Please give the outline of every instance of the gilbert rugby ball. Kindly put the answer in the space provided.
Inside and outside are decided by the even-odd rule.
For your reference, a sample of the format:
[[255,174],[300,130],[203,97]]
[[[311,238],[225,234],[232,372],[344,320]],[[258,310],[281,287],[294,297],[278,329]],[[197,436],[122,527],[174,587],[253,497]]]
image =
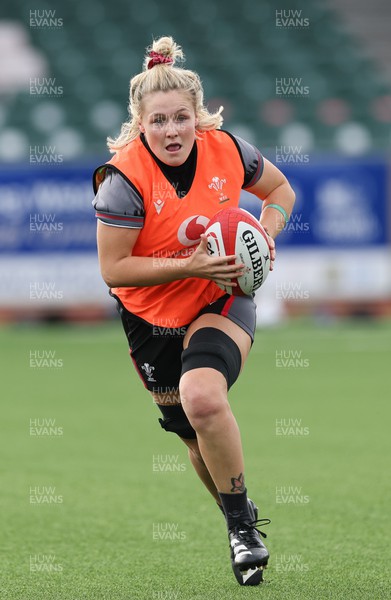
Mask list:
[[208,254],[215,257],[220,256],[237,255],[236,263],[245,265],[244,274],[240,277],[232,280],[238,286],[219,285],[226,293],[237,296],[252,295],[264,282],[269,272],[270,262],[270,251],[266,233],[262,226],[249,212],[243,209],[233,207],[221,210],[211,219],[205,232],[208,240]]

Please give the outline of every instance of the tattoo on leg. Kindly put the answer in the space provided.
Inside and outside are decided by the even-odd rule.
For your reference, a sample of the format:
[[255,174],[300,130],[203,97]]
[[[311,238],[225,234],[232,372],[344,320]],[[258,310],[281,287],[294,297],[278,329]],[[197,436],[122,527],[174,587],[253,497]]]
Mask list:
[[232,489],[231,487],[231,492],[245,492],[244,476],[241,472],[238,477],[232,477],[231,479]]

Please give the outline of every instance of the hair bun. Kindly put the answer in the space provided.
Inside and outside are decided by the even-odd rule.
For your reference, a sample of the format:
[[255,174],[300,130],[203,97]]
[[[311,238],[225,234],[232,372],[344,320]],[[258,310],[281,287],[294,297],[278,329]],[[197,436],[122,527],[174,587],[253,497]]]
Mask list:
[[147,50],[148,53],[145,59],[144,66],[144,70],[150,69],[155,66],[160,64],[173,66],[177,60],[184,60],[184,55],[181,48],[174,40],[171,36],[165,36],[153,41],[152,45]]

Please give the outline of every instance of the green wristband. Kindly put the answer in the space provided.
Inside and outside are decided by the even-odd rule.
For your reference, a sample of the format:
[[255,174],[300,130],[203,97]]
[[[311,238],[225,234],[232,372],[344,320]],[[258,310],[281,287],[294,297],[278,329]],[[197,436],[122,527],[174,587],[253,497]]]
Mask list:
[[277,210],[281,213],[284,218],[285,222],[285,226],[288,223],[289,219],[289,218],[284,208],[279,205],[275,204],[269,204],[265,206],[264,206],[263,210],[265,210],[268,208],[273,208]]

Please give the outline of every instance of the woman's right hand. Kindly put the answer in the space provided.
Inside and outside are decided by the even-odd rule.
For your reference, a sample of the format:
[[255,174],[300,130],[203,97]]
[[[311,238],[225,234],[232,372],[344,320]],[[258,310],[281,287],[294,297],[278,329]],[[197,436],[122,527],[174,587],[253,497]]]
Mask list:
[[231,279],[242,276],[244,272],[244,264],[227,264],[236,259],[236,255],[232,255],[221,257],[213,257],[208,254],[207,247],[208,243],[206,234],[202,234],[200,243],[196,250],[190,257],[182,260],[187,261],[186,268],[186,273],[188,277],[195,277],[202,278],[214,281],[216,284],[236,286],[236,283],[231,283]]

